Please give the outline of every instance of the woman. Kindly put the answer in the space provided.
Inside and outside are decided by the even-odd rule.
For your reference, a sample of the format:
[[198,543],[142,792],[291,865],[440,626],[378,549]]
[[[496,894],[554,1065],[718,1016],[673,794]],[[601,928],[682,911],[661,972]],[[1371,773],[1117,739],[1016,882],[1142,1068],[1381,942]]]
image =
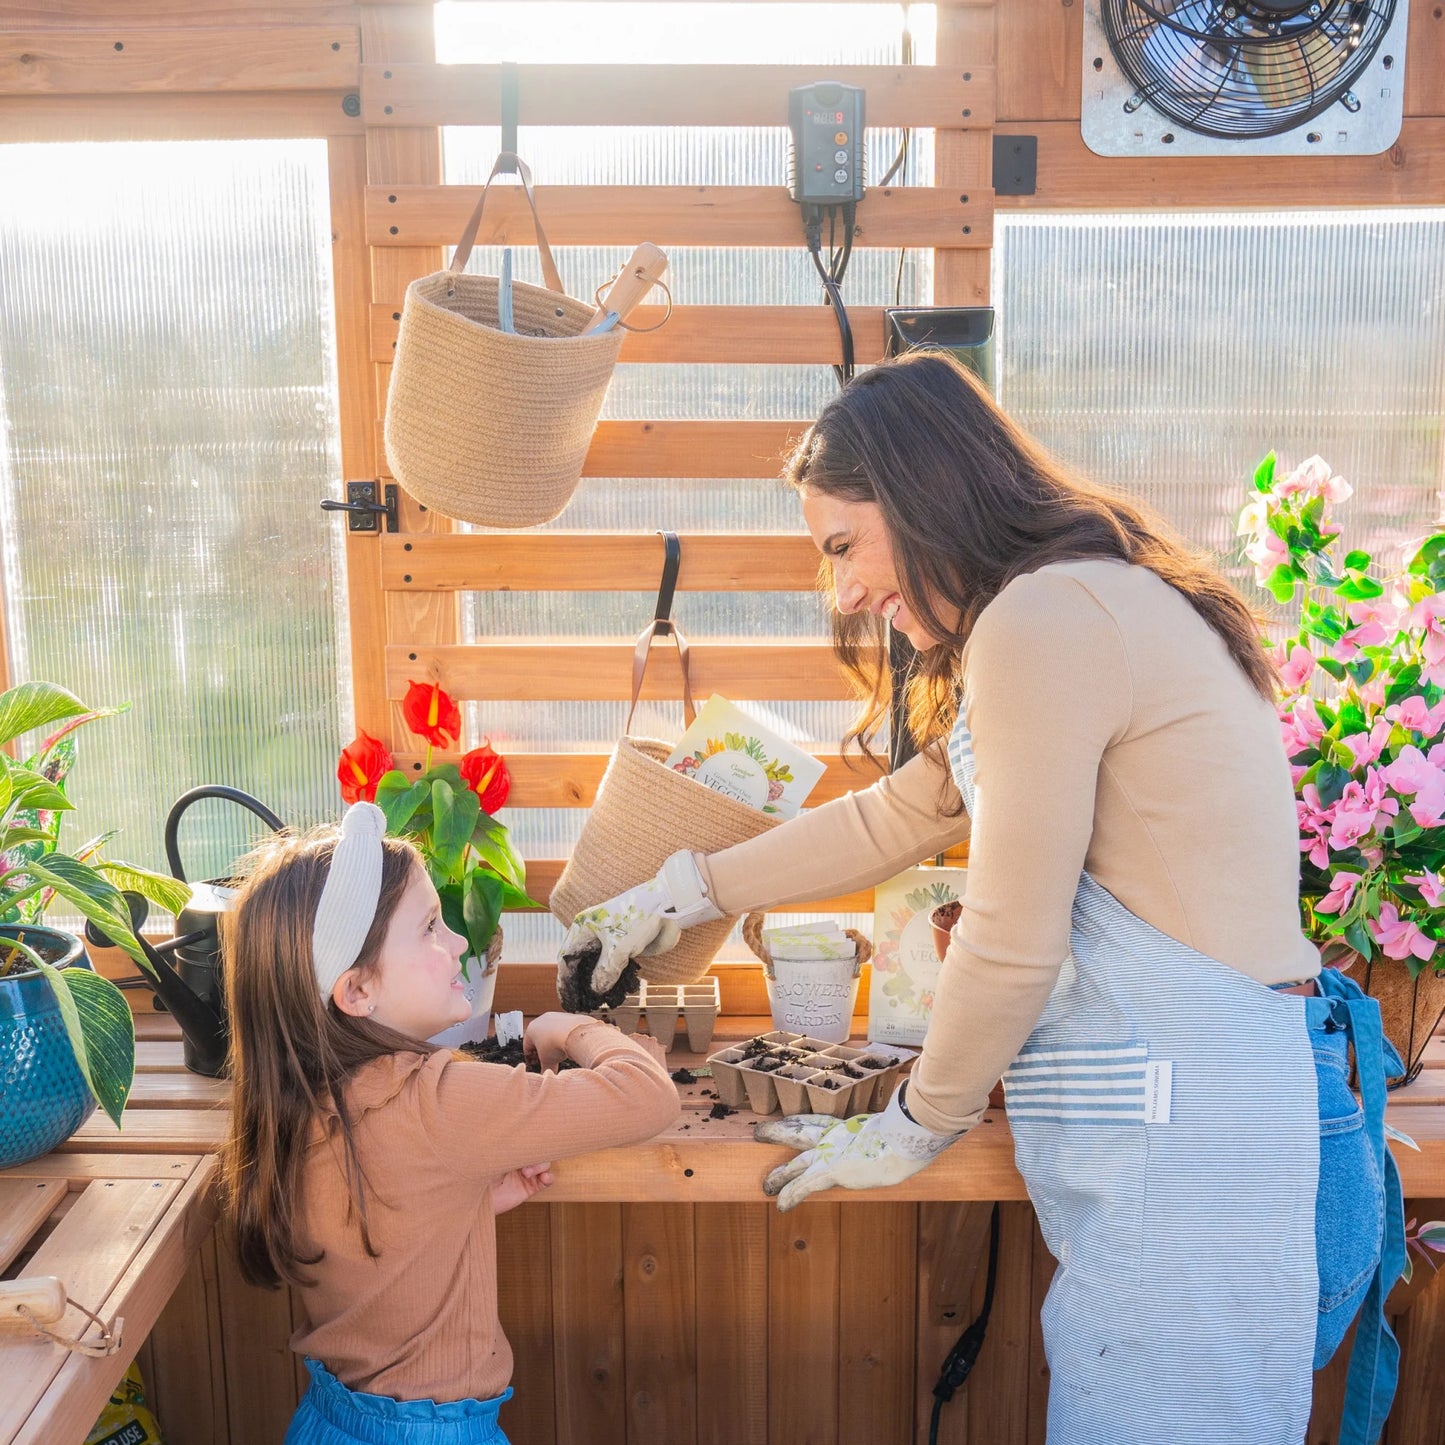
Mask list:
[[[1344,1438],[1374,1439],[1392,1393],[1395,1350],[1379,1306],[1403,1259],[1397,1178],[1383,1146],[1383,1071],[1377,1007],[1321,963],[1299,926],[1297,826],[1291,781],[1272,702],[1275,680],[1252,614],[1227,583],[1139,507],[1070,477],[1004,415],[966,371],[938,353],[915,353],[860,376],[826,407],[787,465],[810,534],[832,569],[836,650],[871,698],[856,734],[866,741],[888,708],[885,621],[918,649],[908,691],[909,724],[922,752],[892,776],[711,857],[675,854],[654,881],[578,916],[563,956],[592,936],[603,944],[592,986],[603,989],[630,957],[671,947],[680,926],[867,886],[968,837],[967,893],[939,981],[927,1043],[907,1085],[882,1114],[827,1128],[806,1120],[759,1126],[760,1138],[815,1145],[764,1184],[786,1209],[819,1188],[892,1184],[916,1172],[979,1120],[991,1085],[1003,1074],[1018,1164],[1059,1267],[1041,1315],[1051,1373],[1050,1442],[1299,1442],[1309,1419],[1312,1364],[1324,1363],[1368,1293]],[[1345,1084],[1345,1031],[1353,1026],[1372,1114],[1368,1127]],[[1381,1268],[1386,1198],[1393,1224]]]

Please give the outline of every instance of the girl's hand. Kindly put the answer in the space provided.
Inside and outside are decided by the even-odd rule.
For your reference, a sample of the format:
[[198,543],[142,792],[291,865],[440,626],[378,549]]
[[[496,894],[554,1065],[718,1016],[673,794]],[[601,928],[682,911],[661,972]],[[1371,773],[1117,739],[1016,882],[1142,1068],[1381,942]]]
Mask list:
[[505,1175],[492,1189],[492,1207],[495,1215],[500,1215],[524,1203],[534,1195],[555,1182],[550,1170],[550,1162],[522,1167]]
[[526,1029],[523,1040],[524,1056],[538,1060],[543,1071],[554,1070],[567,1055],[565,1046],[568,1036],[576,1029],[589,1021],[588,1016],[556,1011],[538,1015]]

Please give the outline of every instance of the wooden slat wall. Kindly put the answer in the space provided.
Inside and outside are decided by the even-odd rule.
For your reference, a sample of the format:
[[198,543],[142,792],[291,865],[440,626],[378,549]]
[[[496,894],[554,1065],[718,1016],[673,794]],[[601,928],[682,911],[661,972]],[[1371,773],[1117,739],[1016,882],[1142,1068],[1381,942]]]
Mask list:
[[[462,589],[650,591],[661,567],[656,537],[609,534],[437,535],[436,519],[408,507],[399,534],[368,544],[379,553],[386,626],[354,622],[354,664],[368,673],[367,692],[393,704],[392,726],[382,733],[408,768],[422,765],[414,744],[395,722],[394,706],[412,679],[436,679],[458,698],[622,701],[631,694],[631,644],[622,640],[550,645],[526,639],[464,644],[441,638],[436,629],[455,625],[454,595]],[[974,4],[943,12],[937,65],[844,67],[838,74],[868,88],[870,124],[934,127],[943,153],[937,186],[874,189],[860,212],[855,245],[935,247],[939,301],[986,299],[992,210],[987,161],[996,103],[992,7]],[[528,125],[775,124],[785,90],[816,72],[807,66],[650,67],[519,66],[519,107]],[[798,212],[779,187],[541,186],[536,196],[554,244],[630,244],[645,236],[663,245],[796,245]],[[376,368],[376,457],[385,466],[379,431],[405,283],[425,269],[421,257],[456,239],[480,190],[447,184],[432,171],[429,145],[425,172],[370,166],[364,204],[373,275],[370,357]],[[599,424],[583,470],[586,477],[647,477],[686,486],[690,480],[773,476],[809,418],[792,421],[610,421]],[[370,159],[390,136],[435,134],[441,125],[496,124],[500,118],[500,68],[493,65],[436,66],[420,59],[423,43],[379,55],[367,39],[386,7],[362,6],[361,104]],[[623,359],[646,363],[691,361],[829,364],[839,355],[836,328],[825,308],[689,306],[683,296],[674,317],[656,333],[628,337]],[[824,643],[719,642],[693,637],[693,692],[809,701],[847,698],[850,690]],[[818,561],[805,537],[686,537],[680,590],[812,590]],[[516,754],[511,807],[588,805],[604,759],[590,755]],[[493,192],[479,242],[531,241],[530,220],[516,187]],[[878,360],[883,350],[882,309],[861,307],[854,319],[862,359]],[[681,685],[675,662],[663,648],[648,673],[644,697],[676,698]],[[870,781],[875,772],[831,760],[819,801]],[[529,892],[544,899],[563,860],[528,859]],[[810,906],[871,908],[871,891]],[[712,97],[706,116],[696,110],[702,93]]]

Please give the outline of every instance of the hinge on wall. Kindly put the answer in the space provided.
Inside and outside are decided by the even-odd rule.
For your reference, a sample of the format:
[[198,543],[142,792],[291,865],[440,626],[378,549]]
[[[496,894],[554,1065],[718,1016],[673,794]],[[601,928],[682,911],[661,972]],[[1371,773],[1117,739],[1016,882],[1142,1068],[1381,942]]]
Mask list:
[[325,511],[343,511],[348,513],[348,531],[354,533],[379,533],[380,519],[385,516],[387,533],[396,533],[398,529],[398,489],[396,484],[387,484],[384,488],[384,504],[378,500],[379,480],[372,479],[346,482],[347,501],[341,502],[324,498],[319,505]]

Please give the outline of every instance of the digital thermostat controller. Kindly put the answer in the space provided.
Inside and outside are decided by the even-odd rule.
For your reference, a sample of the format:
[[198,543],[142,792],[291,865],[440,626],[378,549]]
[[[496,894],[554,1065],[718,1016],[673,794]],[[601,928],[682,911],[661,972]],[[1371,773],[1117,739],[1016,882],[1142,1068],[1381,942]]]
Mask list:
[[864,193],[864,158],[865,90],[838,82],[820,81],[789,91],[789,122],[791,131],[790,186],[793,200],[804,204],[839,205],[862,200]]

